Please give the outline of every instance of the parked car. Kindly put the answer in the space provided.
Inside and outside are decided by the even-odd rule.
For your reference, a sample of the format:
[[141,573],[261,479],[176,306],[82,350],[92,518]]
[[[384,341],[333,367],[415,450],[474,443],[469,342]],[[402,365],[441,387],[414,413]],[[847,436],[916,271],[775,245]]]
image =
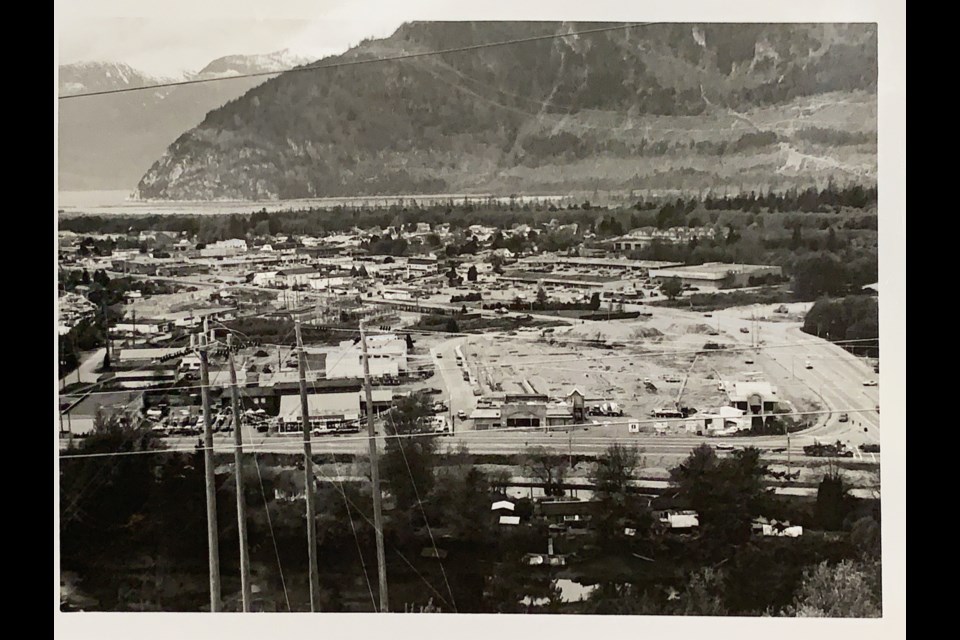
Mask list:
[[878,382],[874,379],[870,379],[872,380],[867,380],[863,382],[863,386],[871,387],[875,387],[878,386]]
[[750,332],[750,330],[749,329],[745,327],[742,327],[738,330],[742,333],[745,334],[749,334]]
[[842,423],[845,423],[849,421],[849,416],[847,413],[843,413],[838,417],[838,421]]

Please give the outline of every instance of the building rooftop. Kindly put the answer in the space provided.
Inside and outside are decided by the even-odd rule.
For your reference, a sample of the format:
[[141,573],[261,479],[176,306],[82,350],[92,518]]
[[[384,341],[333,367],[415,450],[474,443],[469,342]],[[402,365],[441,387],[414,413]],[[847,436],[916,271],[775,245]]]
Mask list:
[[731,400],[738,399],[745,399],[751,395],[755,394],[768,399],[777,397],[777,389],[769,383],[764,381],[736,381],[727,384],[729,395]]
[[736,274],[759,270],[775,268],[768,265],[757,265],[715,262],[709,262],[698,265],[682,266],[661,268],[650,275],[662,277],[678,276],[708,280],[721,280],[731,273]]

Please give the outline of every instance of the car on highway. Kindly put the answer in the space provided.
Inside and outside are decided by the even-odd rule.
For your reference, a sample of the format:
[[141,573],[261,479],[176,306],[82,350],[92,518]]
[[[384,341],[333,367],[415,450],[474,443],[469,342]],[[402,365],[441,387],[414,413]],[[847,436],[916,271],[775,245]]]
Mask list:
[[878,382],[874,379],[870,379],[863,382],[863,386],[871,387],[875,387],[878,386]]
[[426,388],[418,391],[418,393],[426,395],[437,395],[442,394],[442,390],[435,388]]
[[813,368],[813,366],[810,360],[808,358],[805,362],[805,368],[808,369],[808,370]]
[[712,318],[712,313],[703,313],[704,317]]
[[467,415],[465,411],[460,409],[457,413],[457,417],[461,419],[461,420],[466,419],[467,419]]
[[723,451],[731,451],[735,449],[734,445],[723,443],[715,445],[715,449]]
[[442,353],[437,352],[436,354],[436,358],[440,359],[444,358],[443,357]]
[[754,364],[754,360],[752,358],[748,358],[744,360],[745,364]]

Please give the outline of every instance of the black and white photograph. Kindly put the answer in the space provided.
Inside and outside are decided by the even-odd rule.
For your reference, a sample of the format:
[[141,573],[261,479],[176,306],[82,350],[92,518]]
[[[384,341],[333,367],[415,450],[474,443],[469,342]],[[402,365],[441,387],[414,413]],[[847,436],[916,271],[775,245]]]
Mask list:
[[265,624],[288,624],[292,613],[334,614],[299,624],[330,637],[365,637],[322,629],[329,619],[389,629],[398,614],[438,613],[448,637],[468,636],[479,614],[551,614],[539,635],[591,632],[584,619],[636,634],[647,619],[666,631],[700,618],[703,634],[715,618],[774,625],[796,618],[868,619],[905,634],[904,239],[905,45],[881,34],[906,13],[897,2],[820,3],[801,20],[797,3],[608,3],[501,3],[456,10],[438,2],[58,0],[55,7],[55,490],[55,625],[85,624],[116,615],[133,630],[155,618]]

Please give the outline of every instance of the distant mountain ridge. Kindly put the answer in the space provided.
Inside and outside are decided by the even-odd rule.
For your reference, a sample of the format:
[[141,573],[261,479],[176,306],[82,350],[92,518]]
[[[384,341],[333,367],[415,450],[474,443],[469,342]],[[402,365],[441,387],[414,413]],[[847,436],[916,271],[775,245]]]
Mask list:
[[[260,77],[184,86],[59,101],[58,160],[60,190],[125,189],[133,191],[138,180],[168,145],[184,132],[201,122],[206,113],[241,95],[268,78]],[[198,72],[189,72],[173,77],[152,76],[123,63],[95,61],[73,63],[59,66],[58,87],[60,95],[65,95],[143,87],[185,80],[235,76],[248,73],[279,71],[307,63],[307,59],[282,51],[268,54],[226,56],[211,62]]]
[[[590,189],[721,189],[751,185],[772,189],[832,180],[869,183],[876,178],[876,25],[866,24],[658,24],[650,26],[324,71],[285,73],[206,115],[204,121],[177,139],[141,179],[136,196],[146,199],[280,199],[331,196],[443,193],[554,193]],[[596,28],[600,24],[489,22],[407,23],[386,39],[368,41],[323,63],[358,60]]]
[[[282,74],[237,98],[245,80],[228,80],[192,88],[219,88],[222,107],[208,112],[195,106],[210,100],[167,101],[157,118],[128,127],[130,135],[112,136],[126,150],[156,148],[155,132],[178,129],[175,140],[143,174],[135,195],[148,199],[259,199],[463,191],[503,193],[635,188],[721,189],[744,184],[779,187],[832,179],[871,182],[876,177],[876,25],[867,24],[661,24],[639,28],[336,70]],[[325,62],[364,59],[591,28],[597,23],[406,23],[389,38],[369,41]],[[207,65],[208,74],[240,73],[231,55]],[[116,173],[127,175],[138,160],[120,163]],[[87,121],[84,132],[100,132]],[[61,141],[67,128],[61,115]]]

